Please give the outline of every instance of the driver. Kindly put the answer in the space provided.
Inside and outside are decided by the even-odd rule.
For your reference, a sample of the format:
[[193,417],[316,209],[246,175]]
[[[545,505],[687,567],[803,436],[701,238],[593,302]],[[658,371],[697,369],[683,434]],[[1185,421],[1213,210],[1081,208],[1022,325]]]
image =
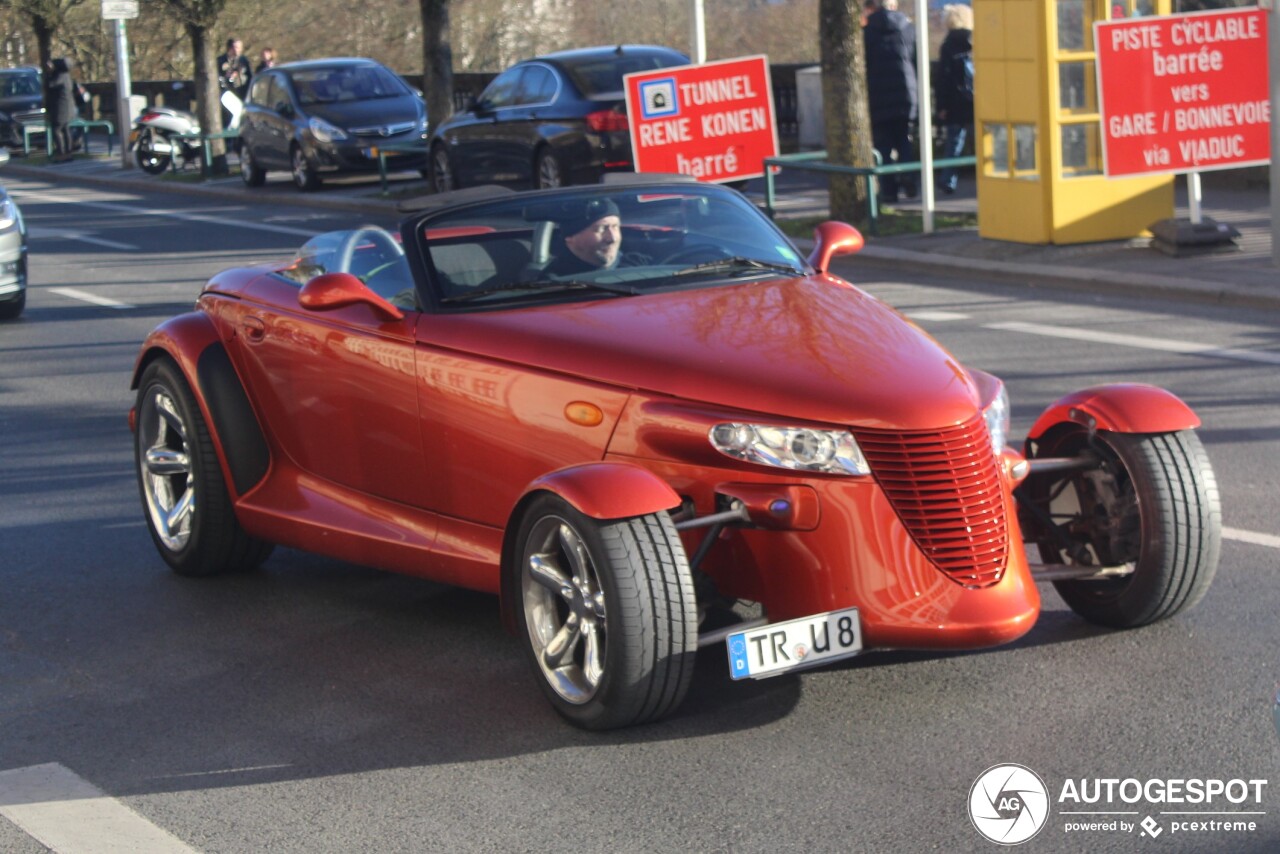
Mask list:
[[591,199],[557,220],[564,245],[544,271],[550,275],[567,276],[618,266],[621,259],[621,223],[619,209],[612,199]]

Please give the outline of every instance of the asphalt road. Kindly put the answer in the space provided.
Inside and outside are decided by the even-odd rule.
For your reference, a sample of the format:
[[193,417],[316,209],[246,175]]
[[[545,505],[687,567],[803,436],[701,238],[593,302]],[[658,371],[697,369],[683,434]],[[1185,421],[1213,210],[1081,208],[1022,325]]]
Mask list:
[[[248,206],[169,195],[146,196],[7,180],[31,226],[32,286],[26,314],[0,333],[0,852],[46,851],[22,826],[41,800],[63,832],[75,835],[77,806],[125,807],[108,830],[86,831],[99,844],[149,832],[162,850],[229,852],[550,851],[618,852],[993,851],[967,817],[970,786],[991,765],[1016,762],[1039,773],[1055,801],[1053,815],[1027,851],[1275,851],[1280,845],[1280,796],[1270,784],[1280,759],[1268,705],[1280,674],[1276,579],[1279,551],[1280,318],[1270,314],[945,282],[842,259],[847,277],[906,311],[969,364],[1003,376],[1010,389],[1018,435],[1054,397],[1097,382],[1132,380],[1165,385],[1197,408],[1222,492],[1228,534],[1215,587],[1195,610],[1146,630],[1103,631],[1074,618],[1049,587],[1038,626],[1013,646],[970,654],[876,653],[811,673],[744,684],[730,682],[721,649],[703,650],[691,696],[675,716],[656,725],[597,736],[571,729],[543,702],[490,598],[282,549],[256,574],[201,582],[172,576],[155,553],[141,520],[127,423],[128,379],[138,345],[153,324],[190,306],[205,278],[228,265],[286,257],[313,232],[352,225],[352,215]],[[1064,829],[1077,818],[1058,796],[1067,782],[1099,778],[1263,780],[1260,803],[1118,804],[1116,821],[1158,820],[1159,833]],[[1174,821],[1253,820],[1253,831],[1176,830]],[[1249,815],[1174,816],[1213,809]],[[95,850],[64,841],[58,851]]]

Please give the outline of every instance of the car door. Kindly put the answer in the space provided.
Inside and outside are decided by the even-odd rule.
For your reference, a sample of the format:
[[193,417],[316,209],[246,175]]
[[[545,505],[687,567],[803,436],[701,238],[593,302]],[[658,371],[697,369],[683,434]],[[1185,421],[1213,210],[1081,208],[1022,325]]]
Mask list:
[[450,120],[451,125],[446,134],[449,155],[461,185],[466,186],[500,180],[497,176],[503,172],[502,129],[499,125],[510,108],[515,104],[522,66],[516,66],[502,73],[487,86],[468,111]]
[[502,149],[505,156],[504,166],[511,178],[505,179],[528,185],[533,181],[534,154],[544,140],[543,123],[549,117],[558,87],[558,80],[551,68],[539,63],[531,63],[523,67],[516,99],[517,103],[509,110],[500,125],[503,142]]
[[270,439],[300,470],[340,488],[414,506],[423,506],[427,490],[423,474],[414,361],[414,335],[419,313],[408,310],[401,319],[392,319],[365,303],[320,311],[303,308],[298,302],[299,284],[277,275],[266,275],[251,285],[237,314],[234,347]]

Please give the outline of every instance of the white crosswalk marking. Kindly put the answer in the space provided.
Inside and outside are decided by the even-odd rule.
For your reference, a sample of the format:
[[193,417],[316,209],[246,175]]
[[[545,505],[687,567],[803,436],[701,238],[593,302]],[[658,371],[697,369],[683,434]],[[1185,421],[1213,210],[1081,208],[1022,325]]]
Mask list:
[[57,854],[196,854],[196,850],[163,829],[155,825],[60,764],[49,763],[0,772],[0,814],[36,840]]

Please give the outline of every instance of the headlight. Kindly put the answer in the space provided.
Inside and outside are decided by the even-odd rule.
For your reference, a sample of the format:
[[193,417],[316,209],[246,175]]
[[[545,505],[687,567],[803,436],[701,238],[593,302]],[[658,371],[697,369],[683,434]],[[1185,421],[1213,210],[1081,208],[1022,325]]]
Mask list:
[[1004,384],[1000,382],[997,394],[984,410],[984,416],[991,439],[993,450],[996,454],[1001,453],[1006,445],[1011,427],[1009,398]]
[[0,230],[7,230],[14,226],[18,221],[18,210],[14,202],[10,198],[6,197],[0,203]]
[[322,142],[331,142],[342,141],[348,139],[348,135],[345,131],[318,117],[311,117],[308,122],[308,126],[310,130],[317,139]]
[[769,466],[793,470],[849,475],[868,475],[870,469],[852,434],[847,431],[832,431],[738,423],[721,423],[712,427],[709,433],[710,442],[719,452],[736,459]]

